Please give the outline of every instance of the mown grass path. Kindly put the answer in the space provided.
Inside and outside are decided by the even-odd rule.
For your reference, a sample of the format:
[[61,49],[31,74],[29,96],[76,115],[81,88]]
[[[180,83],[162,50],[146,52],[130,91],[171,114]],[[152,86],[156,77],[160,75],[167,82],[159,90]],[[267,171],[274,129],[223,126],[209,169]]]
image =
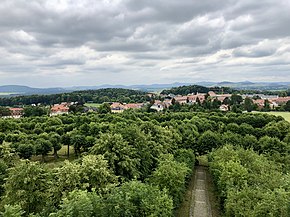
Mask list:
[[190,217],[212,217],[212,211],[210,202],[209,198],[208,187],[207,172],[205,167],[203,166],[196,166],[195,173],[195,182],[194,186],[195,186],[192,193],[192,201],[190,211]]

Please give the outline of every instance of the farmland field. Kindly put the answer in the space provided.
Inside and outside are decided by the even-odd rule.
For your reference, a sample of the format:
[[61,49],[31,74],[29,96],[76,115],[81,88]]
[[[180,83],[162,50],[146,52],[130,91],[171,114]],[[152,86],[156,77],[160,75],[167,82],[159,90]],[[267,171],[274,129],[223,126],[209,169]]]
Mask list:
[[0,96],[6,96],[14,94],[18,94],[15,92],[0,92]]

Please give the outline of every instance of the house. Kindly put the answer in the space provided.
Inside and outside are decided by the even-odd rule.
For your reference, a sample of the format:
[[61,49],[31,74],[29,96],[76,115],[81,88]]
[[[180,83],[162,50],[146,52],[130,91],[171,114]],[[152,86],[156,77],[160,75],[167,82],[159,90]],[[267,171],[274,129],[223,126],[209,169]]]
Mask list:
[[164,107],[163,103],[155,103],[149,108],[155,110],[158,112],[163,110],[164,108]]
[[142,103],[129,103],[124,105],[125,109],[139,109],[143,107],[145,105]]
[[220,95],[216,95],[216,99],[222,102],[227,98],[231,99],[229,98],[231,98],[231,94],[222,94]]
[[172,99],[166,99],[163,101],[163,105],[166,109],[167,108],[172,105]]
[[9,108],[11,115],[10,117],[15,118],[20,118],[23,114],[23,108]]
[[198,102],[198,100],[202,103],[205,99],[206,94],[204,93],[197,93],[196,95],[190,94],[187,96],[187,103],[192,104],[194,104]]
[[270,108],[273,109],[280,107],[279,106],[276,102],[272,101],[270,101]]
[[180,104],[186,104],[187,102],[187,96],[176,96],[175,98],[174,96],[175,102],[178,102]]
[[197,101],[198,96],[196,95],[189,95],[187,98],[187,102],[190,104],[195,104]]
[[84,111],[85,113],[88,112],[96,112],[99,110],[97,108],[93,107],[84,107]]
[[131,103],[125,104],[125,103],[123,104],[118,102],[114,102],[109,106],[111,107],[111,111],[114,113],[119,113],[125,111],[123,110],[132,109],[139,109],[143,107],[144,107],[145,104],[143,103]]
[[217,95],[215,92],[211,91],[209,91],[208,94],[210,97],[216,97]]
[[109,106],[111,107],[111,111],[114,113],[118,113],[122,112],[126,109],[124,105],[118,102],[114,102]]
[[257,108],[261,108],[260,109],[264,107],[265,103],[265,100],[263,99],[255,99],[257,100],[253,100],[253,103],[257,105],[259,107]]
[[222,104],[219,108],[220,111],[225,111],[223,112],[229,111],[229,106],[224,104]]
[[147,93],[146,95],[151,98],[152,98],[157,94],[153,93]]
[[271,99],[272,102],[274,102],[280,106],[281,105],[285,104],[290,100],[290,96],[286,97],[279,97],[275,99]]
[[231,96],[231,94],[216,94],[215,92],[211,91],[209,91],[208,94],[211,98],[212,99],[216,99],[222,102],[227,98],[230,98]]
[[249,98],[253,98],[266,99],[271,100],[269,99],[273,100],[271,99],[277,99],[278,97],[278,95],[273,95],[257,94],[244,94],[242,95],[243,99],[244,99],[248,97]]
[[51,111],[50,116],[52,116],[64,114],[68,114],[69,110],[69,105],[71,104],[67,103],[63,103],[59,104],[56,104],[51,107]]

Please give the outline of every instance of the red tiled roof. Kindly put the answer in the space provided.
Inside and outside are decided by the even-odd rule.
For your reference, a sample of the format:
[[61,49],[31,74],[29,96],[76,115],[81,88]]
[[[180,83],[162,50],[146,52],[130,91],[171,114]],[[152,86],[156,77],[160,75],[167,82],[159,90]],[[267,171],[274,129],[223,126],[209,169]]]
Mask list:
[[115,110],[113,109],[117,110],[116,109],[118,110],[123,109],[126,107],[122,104],[117,102],[113,102],[115,103],[112,103],[110,107],[111,107],[111,109]]
[[275,99],[270,99],[273,101],[279,103],[287,103],[290,99],[290,97],[279,97]]
[[216,96],[216,93],[212,91],[210,91],[207,93],[211,96]]
[[9,108],[10,111],[23,111],[23,108]]
[[130,104],[126,104],[125,107],[129,109],[130,108],[135,109],[140,108],[144,105],[141,103],[128,103]]
[[68,112],[69,110],[69,106],[68,108],[65,104],[61,104],[59,105],[55,105],[51,108],[51,112]]

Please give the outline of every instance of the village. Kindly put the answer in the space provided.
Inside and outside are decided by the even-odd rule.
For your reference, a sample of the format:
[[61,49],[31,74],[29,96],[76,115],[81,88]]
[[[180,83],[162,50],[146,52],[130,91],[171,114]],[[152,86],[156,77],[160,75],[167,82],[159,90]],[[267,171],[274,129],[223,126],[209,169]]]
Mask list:
[[[159,95],[164,100],[154,100],[153,104],[151,105],[150,109],[158,111],[158,112],[168,108],[174,103],[178,103],[181,105],[190,104],[188,105],[196,104],[200,103],[201,104],[209,97],[211,101],[216,100],[221,102],[219,109],[221,111],[229,111],[230,107],[227,102],[232,96],[232,94],[217,94],[212,91],[207,92],[209,93],[203,93],[189,94],[185,96],[183,95],[175,95],[171,94],[165,95]],[[265,105],[265,103],[269,103],[270,110],[274,110],[282,105],[286,104],[290,99],[290,97],[280,97],[277,95],[273,95],[255,94],[253,95],[241,95],[243,102],[247,98],[251,99],[254,105],[256,105],[258,109],[262,109]],[[114,113],[118,113],[131,108],[141,108],[147,105],[149,103],[138,103],[124,104],[117,102],[111,103],[111,111]]]
[[[186,105],[201,104],[206,100],[210,100],[211,101],[216,100],[220,102],[219,110],[225,112],[230,110],[230,106],[228,102],[231,98],[233,94],[217,94],[212,91],[207,92],[209,93],[200,93],[184,95],[176,95],[172,94],[164,95],[157,95],[153,93],[147,93],[152,98],[152,102],[136,103],[108,102],[112,113],[120,113],[126,110],[131,109],[140,109],[150,105],[150,109],[159,112],[169,108],[169,107],[174,104]],[[272,95],[256,94],[252,95],[246,94],[244,95],[238,95],[243,99],[242,105],[246,98],[251,99],[253,104],[257,106],[255,107],[260,110],[264,108],[266,103],[271,110],[275,110],[289,101],[290,101],[290,97],[280,97],[277,95]],[[49,115],[52,116],[60,115],[64,114],[68,114],[70,110],[70,106],[78,104],[76,102],[61,102],[63,103],[53,105],[49,107]],[[19,107],[15,108],[9,108],[10,114],[2,117],[5,118],[19,118],[23,116],[23,108]],[[85,106],[84,108],[84,112],[89,112],[87,111],[95,112],[99,109],[95,107]],[[30,106],[41,106],[33,104]]]

